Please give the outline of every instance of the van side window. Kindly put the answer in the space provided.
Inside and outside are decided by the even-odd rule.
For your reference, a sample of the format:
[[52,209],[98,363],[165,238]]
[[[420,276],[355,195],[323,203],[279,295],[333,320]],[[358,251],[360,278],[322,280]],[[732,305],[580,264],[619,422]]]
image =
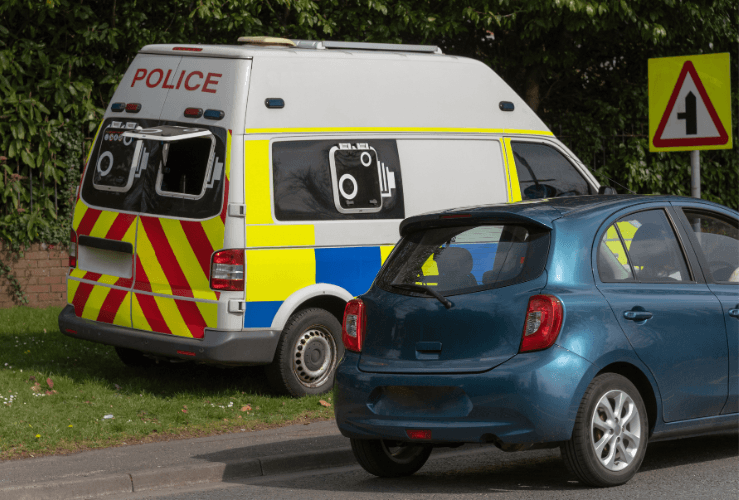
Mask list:
[[338,140],[279,141],[272,144],[272,157],[275,217],[279,220],[288,221],[362,219],[401,219],[405,217],[398,151],[395,140]]
[[593,194],[592,188],[569,160],[553,147],[540,143],[511,141],[521,192],[522,199],[529,199],[546,198],[560,196]]

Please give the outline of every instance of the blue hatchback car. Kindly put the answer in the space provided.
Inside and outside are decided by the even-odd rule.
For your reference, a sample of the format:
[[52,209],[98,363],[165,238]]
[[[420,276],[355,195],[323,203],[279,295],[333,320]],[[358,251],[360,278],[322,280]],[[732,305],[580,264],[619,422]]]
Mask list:
[[720,205],[690,198],[661,196],[595,196],[566,198],[460,209],[409,218],[401,224],[401,239],[368,292],[346,306],[342,336],[347,350],[336,372],[334,394],[336,420],[342,434],[350,438],[357,461],[370,473],[383,477],[414,474],[425,463],[433,447],[490,442],[507,451],[559,446],[568,469],[584,484],[609,487],[627,482],[638,470],[649,442],[739,429],[739,213]]

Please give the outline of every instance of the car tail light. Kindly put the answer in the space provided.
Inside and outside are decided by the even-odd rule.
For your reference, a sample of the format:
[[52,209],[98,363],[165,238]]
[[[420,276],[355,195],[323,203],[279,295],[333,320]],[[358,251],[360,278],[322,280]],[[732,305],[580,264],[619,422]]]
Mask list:
[[519,352],[526,352],[547,349],[555,342],[562,326],[563,314],[563,308],[561,303],[557,297],[550,295],[537,295],[530,297],[522,338],[521,346]]
[[226,291],[244,291],[244,249],[230,249],[216,252],[212,257],[210,285],[212,289]]
[[344,313],[342,328],[342,340],[346,349],[355,352],[361,352],[366,325],[366,316],[364,303],[359,299],[353,299],[347,303]]
[[77,235],[74,230],[70,230],[70,234],[69,257],[68,264],[70,268],[76,268],[77,260]]
[[406,429],[406,433],[410,439],[417,440],[430,440],[432,436],[432,430],[412,429]]

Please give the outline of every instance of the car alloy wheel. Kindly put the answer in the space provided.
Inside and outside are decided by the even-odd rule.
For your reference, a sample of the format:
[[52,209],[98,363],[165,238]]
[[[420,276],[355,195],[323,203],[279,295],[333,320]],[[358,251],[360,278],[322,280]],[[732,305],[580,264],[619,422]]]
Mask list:
[[641,418],[634,402],[628,394],[620,390],[612,390],[603,395],[597,403],[591,422],[591,442],[596,455],[604,467],[612,471],[621,471],[632,463],[638,451],[641,440]]

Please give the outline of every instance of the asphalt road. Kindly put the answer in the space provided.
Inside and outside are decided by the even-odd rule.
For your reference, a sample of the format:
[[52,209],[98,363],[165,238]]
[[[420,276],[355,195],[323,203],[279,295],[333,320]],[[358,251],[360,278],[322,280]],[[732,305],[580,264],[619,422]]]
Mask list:
[[559,456],[559,450],[543,450],[505,454],[493,447],[488,447],[434,454],[424,467],[412,477],[396,479],[379,479],[367,473],[357,465],[296,474],[255,479],[180,490],[161,490],[155,494],[126,494],[125,499],[192,500],[226,500],[252,498],[322,500],[386,498],[404,499],[441,497],[445,498],[546,499],[667,499],[725,499],[736,500],[739,496],[739,433],[650,444],[640,472],[626,485],[608,489],[591,489],[581,486],[567,471]]

